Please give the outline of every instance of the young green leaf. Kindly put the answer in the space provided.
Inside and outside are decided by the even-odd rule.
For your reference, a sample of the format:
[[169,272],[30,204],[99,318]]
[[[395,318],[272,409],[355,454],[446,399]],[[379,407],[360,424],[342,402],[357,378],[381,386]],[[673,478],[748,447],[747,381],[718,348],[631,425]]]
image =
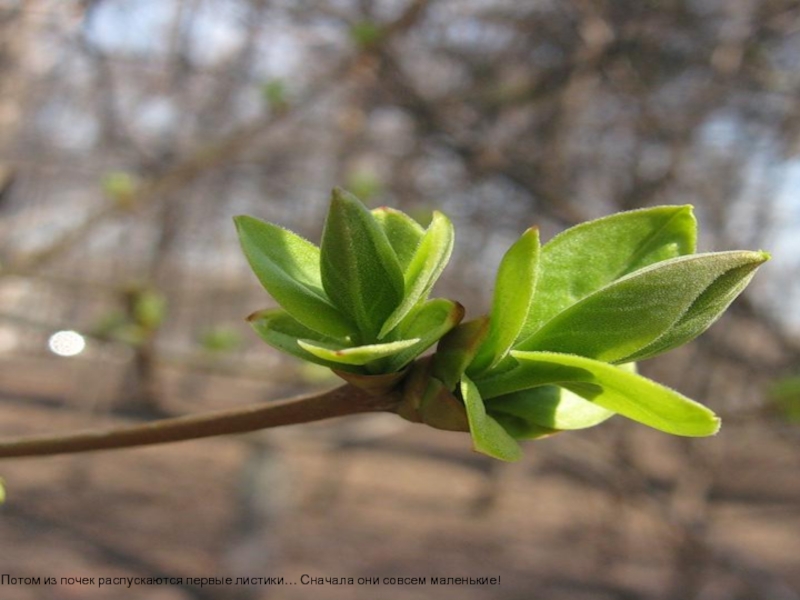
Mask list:
[[332,371],[340,377],[352,385],[365,391],[372,395],[385,395],[395,389],[408,373],[404,371],[400,372],[371,374],[367,373],[356,373],[349,371],[345,371],[338,367]]
[[676,392],[642,376],[603,362],[579,356],[546,352],[524,352],[512,351],[513,356],[520,362],[520,368],[534,375],[531,379],[540,381],[544,374],[549,374],[552,381],[548,382],[562,386],[585,399],[613,412],[670,434],[694,437],[713,435],[719,430],[719,420],[713,412],[704,406]]
[[[740,279],[746,277],[769,257],[764,252],[734,251],[693,255],[667,260],[634,272],[585,297],[552,319],[529,338],[515,347],[519,350],[539,350],[579,355],[609,362],[625,361],[666,333],[684,317],[698,298],[710,289],[715,298],[727,298],[731,287],[738,288]],[[702,301],[702,307],[714,303],[710,298]]]
[[420,339],[410,339],[380,344],[374,344],[351,347],[342,347],[335,344],[323,344],[308,340],[300,339],[297,343],[304,350],[319,358],[332,363],[361,366],[393,355],[414,346],[419,343]]
[[[506,425],[513,422],[502,417],[514,417],[517,421],[514,437],[518,439],[533,439],[553,431],[582,429],[592,427],[605,421],[616,413],[586,400],[564,388],[553,385],[542,385],[537,387],[523,389],[504,395],[492,398],[486,402],[487,411],[502,424]],[[631,373],[636,373],[636,363],[627,363],[615,367]],[[531,371],[522,366],[521,371]],[[523,424],[525,429],[519,429]]]
[[556,236],[541,248],[540,271],[536,300],[533,304],[519,339],[524,340],[557,314],[588,295],[627,274],[654,263],[694,252],[696,243],[696,223],[691,206],[663,206],[619,213],[577,225]]
[[460,322],[464,314],[464,308],[456,302],[444,299],[434,299],[417,306],[396,329],[399,339],[418,339],[416,344],[396,353],[388,360],[386,369],[390,371],[399,370],[440,339]]
[[248,321],[259,336],[271,346],[301,359],[331,368],[343,368],[341,364],[333,361],[325,360],[303,349],[298,343],[298,339],[313,339],[316,343],[334,345],[340,343],[340,340],[320,334],[310,329],[293,318],[288,312],[281,309],[268,309],[254,313],[248,317]]
[[402,301],[404,293],[403,275],[396,255],[385,234],[372,215],[357,198],[339,189],[335,189],[323,232],[321,248],[321,276],[323,288],[336,307],[356,324],[364,341],[373,341],[388,317]]
[[[580,381],[580,378],[576,379],[575,369],[555,362],[531,366],[530,361],[522,363],[515,358],[520,351],[512,350],[511,355],[514,359],[514,368],[499,372],[495,369],[476,379],[476,384],[479,388],[482,396],[488,403],[497,398],[518,392],[549,385],[556,385],[575,380]],[[611,365],[615,368],[629,368],[625,365]],[[527,354],[523,350],[522,355]]]
[[425,232],[424,228],[411,217],[400,211],[387,207],[382,207],[371,210],[378,224],[382,228],[396,255],[402,271],[405,273]]
[[453,395],[452,390],[448,389],[437,379],[431,376],[432,357],[426,357],[413,363],[409,368],[403,384],[403,400],[397,409],[397,414],[407,420],[417,423],[424,423],[432,427],[449,431],[470,431],[466,410],[462,401]]
[[320,273],[320,251],[314,244],[281,227],[247,216],[239,216],[234,219],[242,249],[252,269],[263,286],[281,306],[297,320],[315,331],[336,337],[345,337],[351,328],[344,315],[333,306],[323,290]]
[[497,412],[495,413],[489,413],[514,440],[533,440],[551,436],[560,432],[560,430],[544,427],[532,421],[527,420],[508,413]]
[[526,231],[508,250],[501,261],[496,278],[488,335],[468,369],[471,375],[478,374],[496,365],[509,351],[525,323],[534,294],[538,272],[539,234],[535,227]]
[[748,264],[732,270],[722,276],[705,290],[692,304],[683,316],[663,335],[650,344],[624,360],[638,361],[653,357],[689,342],[709,328],[724,312],[732,302],[747,286],[755,273],[755,266]]
[[379,334],[379,338],[383,338],[410,312],[412,308],[425,299],[450,258],[454,240],[453,226],[449,219],[438,211],[434,211],[431,223],[420,240],[415,252],[409,263],[404,275],[404,298],[383,325]]
[[448,390],[454,390],[466,369],[478,351],[489,330],[489,320],[487,316],[483,316],[459,325],[442,338],[437,346],[437,350],[434,356],[432,375],[443,383]]
[[440,381],[434,378],[430,378],[420,400],[420,413],[421,421],[432,427],[448,431],[457,431],[466,432],[471,431],[465,407]]
[[469,426],[475,450],[492,457],[506,461],[515,461],[522,457],[521,449],[518,444],[496,420],[487,414],[483,401],[477,387],[465,374],[461,380],[461,392],[467,412]]
[[586,400],[564,388],[553,385],[547,385],[529,389],[521,390],[513,393],[488,400],[486,404],[488,413],[496,417],[500,414],[511,415],[528,423],[532,423],[542,428],[553,430],[572,430],[592,427],[606,420],[616,413]]

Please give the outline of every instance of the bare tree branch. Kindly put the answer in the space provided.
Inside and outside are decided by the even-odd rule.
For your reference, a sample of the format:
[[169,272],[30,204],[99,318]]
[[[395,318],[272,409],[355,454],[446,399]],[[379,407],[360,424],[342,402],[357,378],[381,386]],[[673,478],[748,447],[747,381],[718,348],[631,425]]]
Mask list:
[[347,384],[326,392],[277,401],[266,404],[191,416],[160,420],[136,426],[85,431],[64,435],[46,435],[15,438],[0,441],[0,458],[44,456],[115,449],[167,443],[230,434],[250,432],[262,429],[318,421],[353,414],[373,412],[393,412],[401,400],[399,392],[382,395],[371,395],[357,387]]

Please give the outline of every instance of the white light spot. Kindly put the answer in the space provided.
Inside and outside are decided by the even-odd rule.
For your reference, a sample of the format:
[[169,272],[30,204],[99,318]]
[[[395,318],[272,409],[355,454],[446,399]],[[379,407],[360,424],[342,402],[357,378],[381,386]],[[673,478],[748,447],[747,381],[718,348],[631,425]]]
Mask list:
[[78,355],[84,350],[86,345],[85,338],[80,334],[75,331],[67,330],[54,333],[49,339],[48,344],[50,350],[55,354],[66,357]]

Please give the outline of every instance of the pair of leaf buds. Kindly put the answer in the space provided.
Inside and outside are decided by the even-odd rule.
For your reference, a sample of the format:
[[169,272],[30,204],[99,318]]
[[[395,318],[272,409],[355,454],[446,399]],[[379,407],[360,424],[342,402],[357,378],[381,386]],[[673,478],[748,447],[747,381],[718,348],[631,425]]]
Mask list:
[[[302,359],[329,367],[348,382],[378,394],[402,388],[401,417],[441,429],[471,432],[475,450],[504,461],[521,457],[519,441],[597,425],[617,413],[662,431],[682,436],[707,436],[717,432],[720,420],[705,406],[636,373],[635,361],[650,358],[689,342],[715,322],[770,256],[764,252],[741,251],[696,253],[697,225],[690,206],[662,206],[620,213],[574,226],[541,246],[537,228],[528,229],[506,252],[497,271],[490,314],[462,323],[464,308],[452,300],[427,298],[452,253],[454,234],[451,220],[437,211],[426,229],[401,211],[383,207],[370,211],[350,193],[334,189],[320,247],[279,226],[247,216],[235,218],[241,245],[257,278],[282,308],[257,311],[248,320],[266,343]],[[435,354],[417,358],[437,342]]]

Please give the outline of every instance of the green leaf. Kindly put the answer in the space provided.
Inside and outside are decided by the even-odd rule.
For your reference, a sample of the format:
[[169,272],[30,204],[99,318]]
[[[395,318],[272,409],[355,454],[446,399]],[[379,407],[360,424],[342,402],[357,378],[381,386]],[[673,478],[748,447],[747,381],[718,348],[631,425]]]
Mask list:
[[434,354],[433,371],[433,376],[443,383],[448,390],[454,390],[466,369],[472,361],[489,330],[489,320],[486,315],[460,324],[441,339]]
[[560,385],[585,399],[611,411],[659,430],[676,435],[696,437],[712,435],[719,430],[719,420],[713,412],[704,406],[676,392],[642,376],[603,362],[579,356],[545,352],[526,352],[512,351],[512,355],[520,362],[518,370],[529,375],[529,380],[536,385],[544,383]]
[[351,38],[358,46],[367,47],[375,45],[382,39],[385,34],[384,28],[378,23],[366,20],[357,22],[351,25],[349,34]]
[[129,173],[121,171],[114,171],[105,175],[102,180],[102,185],[104,193],[112,199],[116,204],[118,208],[130,210],[135,206],[137,200],[136,196],[140,183],[135,176]]
[[386,336],[409,312],[418,303],[425,300],[433,286],[449,260],[452,251],[454,239],[453,226],[449,219],[438,211],[434,211],[431,223],[420,240],[415,252],[404,273],[404,297],[399,305],[382,326],[379,334],[379,338]]
[[692,304],[686,312],[667,332],[652,343],[626,358],[625,360],[638,361],[653,357],[689,342],[709,328],[724,312],[733,301],[745,288],[755,274],[756,269],[759,265],[747,264],[741,267],[733,269],[719,278],[704,291]]
[[521,449],[518,444],[495,419],[487,414],[484,404],[477,387],[465,374],[461,381],[461,392],[467,413],[470,430],[475,450],[492,457],[506,461],[515,461],[521,458]]
[[493,417],[510,436],[516,440],[532,440],[539,439],[553,435],[560,432],[560,430],[544,427],[533,422],[508,413],[497,412],[493,413],[488,413]]
[[[632,273],[587,296],[552,319],[529,338],[515,347],[519,350],[539,350],[579,355],[609,362],[625,361],[669,331],[671,327],[678,325],[697,300],[707,292],[715,297],[728,301],[730,287],[738,288],[738,282],[765,261],[769,256],[761,252],[735,251],[685,256],[658,263]],[[710,298],[705,298],[698,308],[717,304]]]
[[332,305],[321,286],[319,249],[312,243],[281,227],[247,216],[239,216],[234,219],[242,248],[251,267],[261,283],[274,299],[298,321],[315,331],[337,337],[343,337],[349,334],[351,328],[343,314]]
[[342,365],[337,362],[325,360],[303,349],[298,343],[299,339],[312,339],[315,343],[334,345],[340,343],[340,340],[320,334],[310,329],[293,318],[288,312],[281,309],[268,309],[254,313],[248,317],[248,321],[259,336],[270,345],[282,351],[304,360],[331,368],[342,369]]
[[333,191],[331,204],[323,232],[321,250],[321,274],[322,284],[328,296],[337,308],[356,324],[362,336],[362,341],[374,341],[386,320],[403,299],[404,291],[403,275],[397,258],[385,234],[372,215],[357,198],[337,188]]
[[400,211],[387,207],[381,207],[371,211],[377,222],[384,232],[397,257],[401,270],[405,273],[425,232],[424,228],[412,218]]
[[[486,403],[488,412],[504,425],[516,439],[534,439],[556,431],[582,429],[592,427],[603,422],[616,413],[586,400],[564,388],[553,385],[542,385],[537,387],[520,390],[490,399]],[[628,363],[615,367],[636,374],[636,363]],[[528,370],[523,367],[522,371]]]
[[496,418],[499,414],[512,416],[537,426],[534,430],[538,436],[538,429],[561,430],[574,430],[592,427],[606,420],[616,413],[586,400],[564,388],[552,385],[548,385],[522,390],[486,401],[487,411]]
[[421,341],[418,339],[410,339],[380,344],[374,344],[351,347],[343,347],[334,343],[328,344],[301,339],[297,343],[304,350],[319,358],[332,363],[361,366],[393,355],[416,345]]
[[261,92],[268,105],[274,110],[286,110],[289,106],[289,97],[286,82],[280,79],[273,79],[264,83],[261,88]]
[[440,339],[460,322],[464,314],[464,309],[459,303],[444,299],[433,299],[415,308],[404,320],[396,330],[400,339],[418,339],[416,344],[395,354],[388,361],[387,370],[399,370]]
[[148,289],[134,291],[132,299],[133,301],[133,315],[137,324],[147,329],[152,330],[157,329],[165,319],[167,310],[167,303],[166,298],[156,290]]
[[690,205],[682,206],[663,206],[619,213],[575,226],[559,234],[541,248],[540,271],[536,297],[519,338],[523,341],[556,315],[584,297],[625,275],[656,262],[695,252],[697,225]]
[[432,427],[448,431],[456,431],[467,432],[471,430],[464,404],[436,378],[428,378],[427,386],[421,397],[419,411],[422,422]]
[[508,250],[501,261],[496,278],[488,335],[468,369],[469,374],[478,374],[494,366],[505,357],[517,338],[526,320],[535,291],[538,271],[539,243],[539,234],[535,227],[526,231]]

